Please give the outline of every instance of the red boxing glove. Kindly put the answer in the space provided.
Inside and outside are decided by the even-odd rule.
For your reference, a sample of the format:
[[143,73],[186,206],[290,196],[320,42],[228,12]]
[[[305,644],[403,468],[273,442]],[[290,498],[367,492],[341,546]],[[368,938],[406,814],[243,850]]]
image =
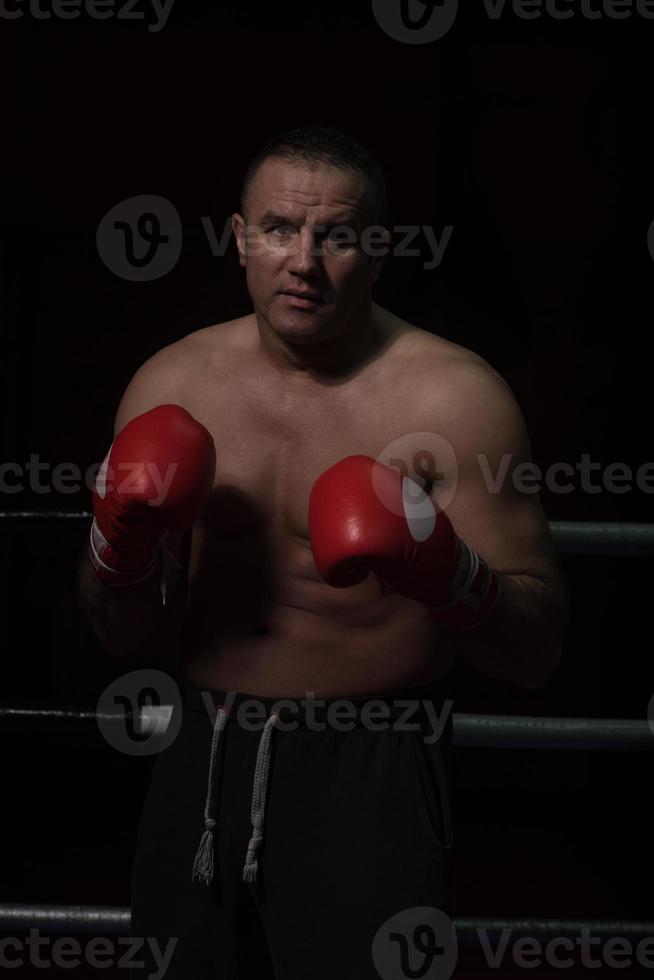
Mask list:
[[131,420],[116,437],[99,471],[93,493],[94,522],[91,530],[90,549],[91,562],[100,579],[108,585],[125,585],[143,581],[154,571],[157,563],[156,545],[164,531],[182,531],[190,527],[208,498],[213,484],[216,461],[212,435],[183,408],[177,405],[161,405]]
[[328,583],[339,588],[361,582],[371,570],[389,584],[397,593],[416,600],[431,609],[438,621],[452,629],[467,629],[477,625],[490,613],[500,589],[497,576],[457,535],[446,513],[437,507],[415,482],[369,456],[353,455],[343,459],[323,473],[314,483],[309,500],[309,529],[311,548],[319,572]]

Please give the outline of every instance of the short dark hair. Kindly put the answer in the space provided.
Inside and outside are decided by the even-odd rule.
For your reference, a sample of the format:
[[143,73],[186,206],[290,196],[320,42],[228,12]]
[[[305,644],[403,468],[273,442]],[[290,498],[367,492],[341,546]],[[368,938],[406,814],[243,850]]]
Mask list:
[[246,215],[252,183],[260,167],[266,159],[277,158],[306,163],[311,166],[326,165],[363,175],[367,180],[372,193],[374,220],[385,227],[388,219],[388,194],[385,176],[378,162],[368,147],[347,133],[339,129],[320,125],[310,125],[305,127],[285,129],[272,136],[256,154],[247,168],[242,185],[240,203],[242,216]]

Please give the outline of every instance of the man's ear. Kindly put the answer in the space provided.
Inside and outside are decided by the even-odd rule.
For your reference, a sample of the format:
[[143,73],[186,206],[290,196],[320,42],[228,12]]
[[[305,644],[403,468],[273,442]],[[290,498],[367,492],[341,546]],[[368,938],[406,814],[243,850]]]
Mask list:
[[378,225],[375,229],[375,233],[372,237],[371,245],[373,252],[371,259],[371,280],[373,284],[377,282],[380,276],[382,267],[390,248],[391,235],[388,229]]
[[239,263],[244,268],[246,264],[245,258],[246,254],[245,247],[245,222],[242,216],[238,213],[234,213],[231,218],[232,228],[239,254]]

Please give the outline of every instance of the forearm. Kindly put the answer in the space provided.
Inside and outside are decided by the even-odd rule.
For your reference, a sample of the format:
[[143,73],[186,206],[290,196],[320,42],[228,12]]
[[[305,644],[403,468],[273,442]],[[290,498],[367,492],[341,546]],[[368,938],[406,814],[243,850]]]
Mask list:
[[500,585],[499,595],[493,610],[483,622],[472,629],[455,633],[455,647],[464,660],[485,674],[509,680],[530,689],[542,688],[551,677],[560,659],[567,614],[567,600],[563,586],[529,575],[498,574]]
[[147,579],[137,584],[118,587],[110,587],[101,582],[90,563],[88,553],[84,552],[79,567],[79,590],[81,603],[95,634],[106,649],[114,655],[128,655],[137,653],[163,623],[167,608],[163,605],[161,590],[161,554],[156,571]]

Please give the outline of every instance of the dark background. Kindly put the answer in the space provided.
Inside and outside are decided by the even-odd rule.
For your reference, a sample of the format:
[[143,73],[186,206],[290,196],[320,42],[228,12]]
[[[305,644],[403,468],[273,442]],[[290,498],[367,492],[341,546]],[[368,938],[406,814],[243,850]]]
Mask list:
[[[481,3],[469,3],[447,35],[430,45],[393,42],[377,25],[367,3],[289,3],[215,11],[177,0],[165,29],[151,34],[143,21],[0,20],[0,69],[5,97],[1,162],[2,461],[74,462],[83,470],[104,458],[119,397],[137,367],[154,351],[197,328],[248,312],[250,304],[232,240],[225,257],[213,257],[199,218],[212,215],[218,229],[238,205],[240,182],[248,161],[268,135],[280,126],[318,122],[347,129],[374,149],[390,181],[391,223],[454,227],[442,264],[426,272],[428,256],[388,258],[375,299],[394,313],[483,354],[513,387],[527,421],[534,459],[544,470],[554,462],[626,463],[635,471],[653,458],[650,438],[652,275],[646,235],[654,214],[651,148],[651,57],[654,23],[640,19],[520,20],[507,8],[498,22],[487,19]],[[456,750],[457,915],[646,918],[654,858],[649,819],[649,754],[462,750]],[[127,905],[136,823],[152,762],[119,755],[96,734],[31,734],[6,728],[2,733],[3,834],[0,846],[0,901]],[[456,711],[644,719],[654,687],[650,633],[651,558],[562,557],[572,594],[572,618],[562,664],[547,690],[530,693],[459,667]],[[109,681],[142,662],[111,659],[99,648],[81,617],[76,600],[76,566],[89,530],[87,526],[1,520],[0,613],[3,630],[3,703],[94,705]],[[152,282],[130,282],[113,274],[99,258],[95,234],[102,216],[122,199],[141,194],[163,195],[183,219],[183,249],[174,270]],[[577,478],[574,493],[542,493],[548,520],[650,521],[651,495],[641,491],[584,493]],[[0,494],[0,510],[45,509],[90,510],[90,492],[39,494],[27,488],[19,494]]]

